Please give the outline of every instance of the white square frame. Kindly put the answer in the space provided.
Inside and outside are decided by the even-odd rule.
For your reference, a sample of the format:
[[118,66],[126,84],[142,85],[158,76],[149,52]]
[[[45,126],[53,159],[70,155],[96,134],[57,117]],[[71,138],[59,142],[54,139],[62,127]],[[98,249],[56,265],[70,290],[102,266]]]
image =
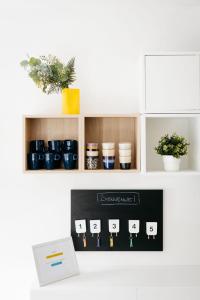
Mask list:
[[40,286],[44,286],[51,283],[79,274],[79,270],[76,258],[73,242],[71,237],[67,238],[53,241],[35,245],[32,247],[33,251],[38,278]]

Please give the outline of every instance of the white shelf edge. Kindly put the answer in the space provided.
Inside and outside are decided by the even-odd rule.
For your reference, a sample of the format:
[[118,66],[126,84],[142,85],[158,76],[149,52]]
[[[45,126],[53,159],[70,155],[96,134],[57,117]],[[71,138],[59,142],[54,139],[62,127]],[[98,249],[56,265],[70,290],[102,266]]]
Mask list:
[[200,55],[200,52],[198,51],[147,51],[149,50],[141,52],[141,55],[146,56],[165,56],[169,55],[173,56],[177,56],[181,55],[185,56],[198,55],[196,56]]
[[174,175],[172,176],[177,176],[182,175],[180,176],[195,175],[200,175],[200,171],[190,170],[180,170],[182,171],[174,172],[158,171],[152,171],[140,172],[144,175],[157,175],[161,176],[159,175],[169,176]]
[[200,117],[200,112],[196,113],[186,112],[188,113],[145,113],[142,115],[146,118],[182,118],[186,117],[185,118],[189,117],[193,118],[191,117]]

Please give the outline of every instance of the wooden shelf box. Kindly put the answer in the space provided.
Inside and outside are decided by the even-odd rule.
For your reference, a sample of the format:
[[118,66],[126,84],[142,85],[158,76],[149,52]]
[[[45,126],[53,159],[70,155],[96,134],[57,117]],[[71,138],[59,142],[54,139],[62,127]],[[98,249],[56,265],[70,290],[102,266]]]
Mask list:
[[[85,165],[85,147],[86,143],[90,142],[94,142],[99,144],[99,155],[100,161],[99,166],[99,170],[88,170],[86,171],[95,172],[101,171],[110,172],[114,172],[119,171],[124,172],[128,171],[131,172],[140,170],[140,145],[139,122],[139,115],[136,114],[132,115],[97,115],[91,115],[83,117],[84,139],[84,150],[83,169],[86,170]],[[130,170],[120,170],[119,158],[118,151],[118,142],[130,142],[132,145],[132,162]],[[115,142],[115,170],[103,170],[102,159],[102,142]]]
[[199,131],[200,121],[200,115],[196,114],[163,114],[157,115],[146,115],[144,119],[145,125],[145,131],[146,139],[143,145],[145,149],[145,152],[142,160],[145,162],[146,160],[146,165],[143,171],[152,172],[158,171],[156,172],[164,171],[162,157],[156,153],[154,149],[157,145],[160,138],[167,133],[171,134],[176,133],[183,136],[188,140],[190,144],[189,148],[188,155],[182,157],[181,166],[181,171],[186,172],[190,171],[195,172],[200,172],[200,162],[199,158],[200,148],[200,135]]
[[[81,167],[81,163],[80,161],[81,157],[80,153],[81,149],[80,142],[81,138],[80,133],[80,117],[76,115],[70,116],[25,116],[24,119],[24,170],[29,172],[27,165],[27,153],[29,152],[30,140],[40,139],[45,140],[46,145],[48,140],[55,140],[74,139],[78,141],[79,146],[79,150],[78,171]],[[66,171],[66,172],[73,171],[73,172],[77,170],[56,169],[58,170],[53,170],[49,171],[45,170],[32,171],[35,172],[41,171],[45,172]]]

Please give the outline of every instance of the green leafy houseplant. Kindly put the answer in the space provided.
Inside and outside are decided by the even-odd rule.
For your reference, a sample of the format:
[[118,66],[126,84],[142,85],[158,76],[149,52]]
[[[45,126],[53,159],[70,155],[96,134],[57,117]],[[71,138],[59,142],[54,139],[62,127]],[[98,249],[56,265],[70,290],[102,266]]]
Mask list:
[[173,133],[170,137],[168,133],[164,136],[162,136],[158,143],[158,146],[156,147],[155,148],[156,153],[163,156],[165,155],[172,156],[176,158],[180,158],[182,156],[186,155],[188,152],[188,148],[189,144],[185,138],[185,137],[177,135],[176,133]]
[[39,58],[33,57],[28,58],[27,60],[24,60],[19,64],[27,70],[28,74],[38,87],[42,89],[43,92],[48,94],[55,93],[61,92],[64,88],[68,88],[75,80],[75,67],[74,69],[75,58],[70,59],[67,64],[63,64],[56,56],[48,55],[50,56],[40,56]]

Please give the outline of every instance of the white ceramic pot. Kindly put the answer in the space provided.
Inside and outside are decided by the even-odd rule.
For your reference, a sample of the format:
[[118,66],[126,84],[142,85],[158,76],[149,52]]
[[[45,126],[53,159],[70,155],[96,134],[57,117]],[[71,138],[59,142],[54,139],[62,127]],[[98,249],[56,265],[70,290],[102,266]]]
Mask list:
[[122,156],[131,156],[131,149],[120,150],[119,148],[119,155]]
[[127,150],[131,149],[131,143],[119,143],[119,149],[122,150]]
[[131,156],[127,156],[121,157],[120,155],[119,159],[120,163],[131,163]]
[[110,149],[106,150],[104,149],[102,150],[103,156],[115,156],[115,150],[114,149],[108,150]]
[[180,158],[176,158],[171,155],[165,155],[163,156],[164,170],[166,171],[175,172],[180,170],[180,164],[181,160]]
[[102,143],[102,149],[105,150],[110,150],[115,149],[115,143],[109,142],[107,143]]

